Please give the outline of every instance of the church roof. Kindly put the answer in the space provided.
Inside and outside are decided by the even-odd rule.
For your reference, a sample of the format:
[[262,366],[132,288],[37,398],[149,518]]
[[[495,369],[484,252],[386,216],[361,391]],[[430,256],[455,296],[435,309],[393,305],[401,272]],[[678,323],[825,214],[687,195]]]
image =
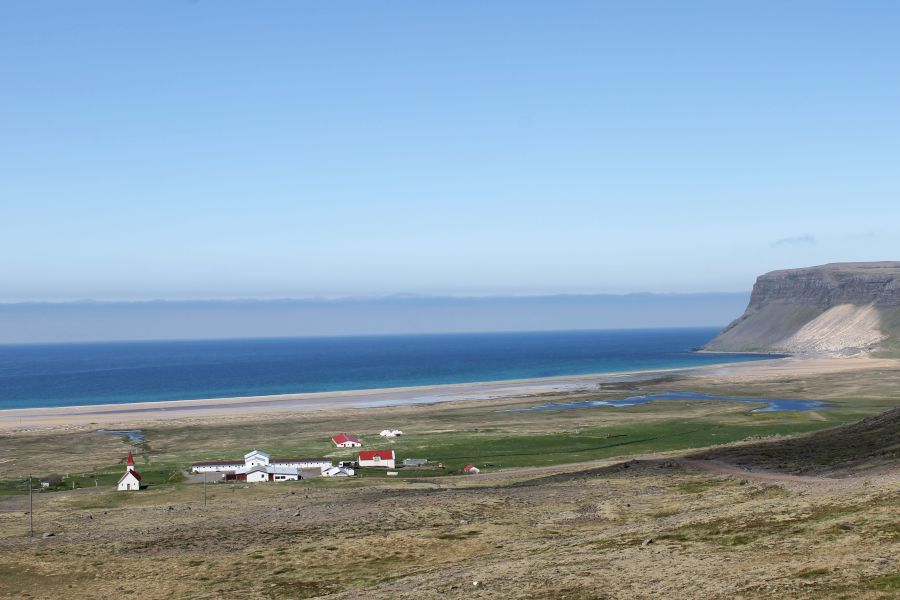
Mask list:
[[118,483],[121,483],[124,479],[130,475],[134,476],[137,481],[140,482],[141,478],[140,474],[133,470],[131,470],[127,471],[122,475],[118,481]]

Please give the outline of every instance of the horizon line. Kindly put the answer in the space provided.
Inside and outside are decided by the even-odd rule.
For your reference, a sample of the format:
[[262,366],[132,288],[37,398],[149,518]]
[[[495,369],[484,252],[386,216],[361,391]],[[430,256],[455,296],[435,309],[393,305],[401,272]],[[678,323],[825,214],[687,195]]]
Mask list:
[[98,299],[92,298],[78,298],[57,300],[51,299],[0,300],[0,307],[28,305],[95,305],[118,304],[215,303],[276,303],[299,302],[333,302],[415,300],[473,300],[604,297],[624,298],[630,296],[661,296],[736,295],[749,294],[750,290],[742,291],[701,291],[679,292],[636,291],[626,292],[572,292],[526,293],[444,294],[410,294],[406,293],[371,295],[325,295],[303,296],[253,297],[233,297],[211,298],[207,297],[191,298]]
[[[691,326],[623,327],[591,328],[527,329],[481,330],[459,331],[431,331],[419,332],[320,334],[273,336],[249,336],[219,337],[149,338],[111,339],[23,342],[0,342],[0,347],[105,344],[162,343],[267,341],[311,339],[354,338],[402,337],[441,336],[491,335],[528,334],[581,333],[639,331],[715,329],[721,330],[726,325],[696,325]],[[710,352],[710,354],[744,354],[733,352]]]

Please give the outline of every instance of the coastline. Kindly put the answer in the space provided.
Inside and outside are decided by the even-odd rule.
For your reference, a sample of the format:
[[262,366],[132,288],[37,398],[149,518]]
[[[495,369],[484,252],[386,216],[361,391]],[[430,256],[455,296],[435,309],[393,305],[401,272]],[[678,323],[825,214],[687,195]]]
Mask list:
[[706,378],[725,378],[737,382],[743,379],[774,378],[792,375],[851,370],[863,370],[900,365],[900,360],[865,357],[838,358],[791,356],[750,362],[726,363],[669,369],[615,372],[523,379],[325,392],[132,403],[13,409],[0,410],[0,430],[23,430],[92,425],[129,425],[201,418],[205,419],[279,413],[318,412],[331,410],[368,409],[401,405],[405,406],[532,396],[543,393],[587,390],[594,386],[635,378],[656,378],[670,375],[683,375]]

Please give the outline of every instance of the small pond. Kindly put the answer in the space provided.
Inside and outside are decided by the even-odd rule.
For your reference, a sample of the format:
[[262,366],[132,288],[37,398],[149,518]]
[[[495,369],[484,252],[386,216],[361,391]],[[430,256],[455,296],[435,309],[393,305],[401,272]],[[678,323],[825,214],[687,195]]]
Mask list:
[[624,407],[638,405],[660,400],[689,400],[724,401],[759,404],[764,402],[766,407],[756,408],[750,412],[787,412],[808,410],[827,409],[826,403],[815,400],[797,400],[762,398],[728,397],[710,395],[700,393],[675,391],[641,395],[629,397],[621,400],[609,400],[583,401],[568,403],[548,404],[516,409],[508,409],[497,412],[520,412],[550,410],[560,410],[603,406],[616,407]]
[[123,436],[127,436],[130,442],[135,443],[143,442],[145,438],[141,429],[121,430],[109,430],[101,429],[96,431],[98,433],[108,435],[113,435],[121,437]]

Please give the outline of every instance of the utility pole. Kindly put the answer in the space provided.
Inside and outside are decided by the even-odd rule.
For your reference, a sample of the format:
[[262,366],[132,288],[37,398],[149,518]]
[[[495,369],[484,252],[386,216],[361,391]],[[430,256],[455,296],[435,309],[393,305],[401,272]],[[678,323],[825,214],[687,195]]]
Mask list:
[[30,474],[28,478],[29,492],[29,537],[33,537],[33,496],[32,477]]

